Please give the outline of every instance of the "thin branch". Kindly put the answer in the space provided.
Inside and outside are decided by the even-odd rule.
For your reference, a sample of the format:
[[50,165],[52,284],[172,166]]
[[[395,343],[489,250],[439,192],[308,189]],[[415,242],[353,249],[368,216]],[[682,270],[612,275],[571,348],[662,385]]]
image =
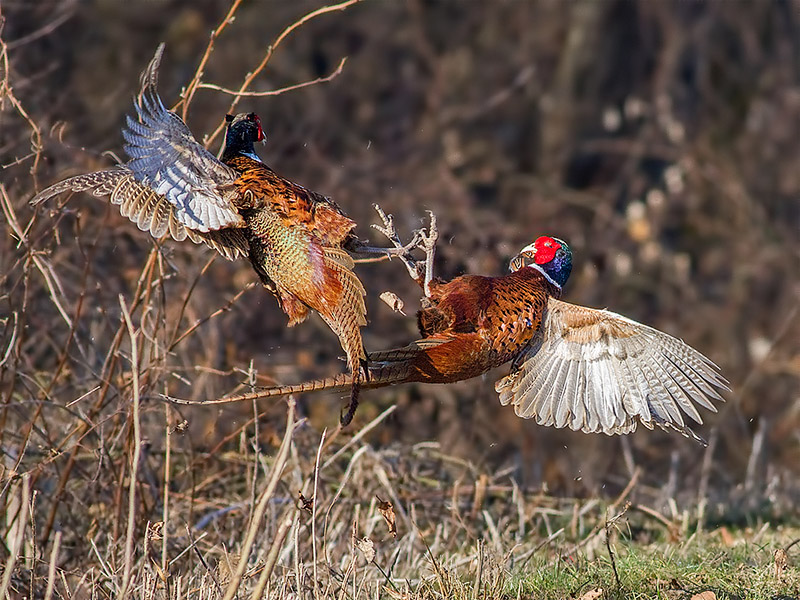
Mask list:
[[[14,95],[9,80],[9,76],[8,45],[0,38],[0,61],[4,77],[0,84],[0,98],[5,95],[20,115],[28,124],[31,130],[31,153],[19,161],[26,159],[32,156],[36,157],[29,172],[35,177],[36,171],[41,157],[42,143],[42,137],[40,129],[26,111]],[[0,27],[2,27],[2,20],[0,20]]]
[[312,558],[313,580],[313,590],[315,600],[318,600],[319,596],[318,564],[317,557],[316,530],[316,525],[317,509],[319,504],[318,499],[319,490],[318,487],[319,479],[320,461],[321,455],[324,445],[327,429],[324,429],[321,436],[315,460],[312,500],[311,530],[312,542]]
[[614,576],[615,578],[617,592],[621,589],[621,584],[616,564],[615,556],[611,546],[610,538],[611,532],[611,526],[613,521],[609,521],[606,513],[605,530],[605,541],[607,550],[609,554]]
[[216,260],[216,252],[206,263],[197,275],[196,275],[184,297],[181,307],[175,320],[175,326],[171,336],[171,341],[168,345],[168,351],[170,351],[177,345],[178,331],[181,325],[185,313],[191,298],[195,289],[207,271]]
[[57,531],[55,535],[48,568],[48,576],[45,596],[45,600],[51,600],[53,594],[56,574],[56,568],[62,535],[62,531]]
[[[256,68],[246,76],[229,107],[227,113],[234,113],[236,107],[243,96],[245,91],[249,88],[253,81],[263,70],[270,60],[274,52],[278,47],[293,31],[312,19],[318,16],[332,12],[342,11],[361,0],[348,0],[338,4],[323,7],[307,14],[291,25],[287,27],[269,47],[262,60]],[[213,133],[204,141],[206,147],[209,147],[219,135],[225,127],[224,118]]]
[[78,3],[74,0],[65,5],[61,13],[43,26],[30,33],[8,42],[6,44],[7,49],[10,50],[24,45],[51,34],[53,32],[75,15]]
[[203,567],[204,567],[215,585],[218,593],[222,593],[222,588],[217,577],[216,576],[214,570],[210,567],[200,551],[192,537],[190,529],[188,525],[184,525],[190,542],[190,548],[194,551]]
[[125,322],[131,342],[131,366],[133,397],[133,408],[134,450],[131,461],[130,482],[128,504],[128,518],[125,548],[125,560],[122,585],[119,597],[125,598],[130,584],[133,562],[136,498],[136,489],[138,468],[141,451],[141,435],[139,410],[140,406],[138,368],[138,353],[137,336],[132,324],[131,318],[125,299],[120,293],[119,300]]
[[335,454],[325,461],[321,467],[322,470],[326,469],[328,466],[334,462],[345,452],[352,446],[356,444],[367,434],[383,421],[387,417],[395,411],[398,405],[392,405],[365,426],[335,453]]
[[289,455],[289,451],[295,426],[295,399],[290,395],[288,402],[286,430],[284,437],[275,460],[269,482],[259,498],[258,503],[241,548],[239,561],[228,585],[223,600],[232,600],[236,594],[247,566],[255,539],[260,532],[260,525],[270,500],[280,480]]
[[222,32],[234,19],[234,15],[243,0],[234,0],[230,9],[223,20],[218,26],[210,35],[210,38],[203,56],[192,79],[182,95],[182,101],[178,104],[182,104],[182,110],[181,115],[183,120],[186,121],[189,106],[197,89],[200,85],[201,80],[205,66],[213,50],[215,40]]
[[200,319],[191,326],[173,342],[169,345],[168,350],[170,352],[184,339],[193,333],[198,328],[212,319],[221,314],[230,310],[231,308],[245,292],[253,288],[256,284],[251,282],[230,299],[226,304],[207,316]]
[[162,520],[163,522],[161,568],[166,581],[169,581],[168,564],[169,512],[170,497],[169,493],[171,482],[171,442],[172,428],[170,424],[170,415],[172,411],[170,405],[164,404],[165,428],[165,451],[163,491],[163,499]]
[[341,74],[344,65],[348,57],[343,57],[336,70],[329,75],[301,83],[274,90],[261,92],[244,92],[222,87],[215,84],[202,83],[197,86],[199,88],[216,90],[224,93],[241,97],[257,97],[276,96],[288,92],[314,85],[320,83],[329,82]]
[[256,586],[251,596],[251,600],[258,600],[265,597],[264,592],[270,576],[273,571],[279,557],[280,551],[287,534],[297,518],[298,512],[292,507],[286,510],[276,533],[274,537],[267,555],[264,566],[260,575]]
[[7,514],[10,515],[10,509],[15,503],[18,509],[16,515],[15,520],[10,523],[8,528],[6,537],[9,541],[9,554],[6,560],[4,572],[0,584],[0,598],[6,598],[7,591],[10,585],[16,562],[22,549],[26,529],[28,521],[27,517],[25,513],[30,509],[29,501],[30,497],[30,475],[25,475],[22,479],[22,483],[18,498],[11,501],[7,510]]

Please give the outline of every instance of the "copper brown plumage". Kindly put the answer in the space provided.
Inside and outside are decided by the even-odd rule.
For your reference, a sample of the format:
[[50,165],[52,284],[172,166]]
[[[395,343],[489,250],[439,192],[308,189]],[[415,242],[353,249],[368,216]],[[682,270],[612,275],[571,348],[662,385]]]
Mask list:
[[36,204],[65,191],[86,191],[98,196],[109,196],[124,215],[157,238],[169,233],[174,239],[205,243],[229,259],[248,257],[263,284],[274,292],[291,325],[303,322],[314,309],[337,335],[346,353],[352,387],[350,417],[355,407],[362,363],[366,360],[360,330],[366,323],[365,290],[353,270],[353,261],[345,249],[363,249],[353,234],[355,224],[328,198],[283,178],[263,163],[254,151],[254,143],[265,139],[259,118],[253,113],[228,116],[225,147],[221,161],[200,145],[180,117],[165,108],[157,92],[158,69],[163,50],[162,44],[142,76],[142,91],[134,104],[138,118],[128,117],[123,134],[130,161],[113,169],[70,178],[42,191],[31,202]]
[[[701,441],[685,424],[683,415],[702,423],[695,404],[716,412],[712,400],[723,401],[717,390],[729,387],[712,361],[676,338],[611,312],[573,305],[558,299],[571,270],[571,250],[562,240],[543,236],[522,250],[511,262],[512,273],[501,277],[461,276],[449,282],[426,281],[428,306],[417,314],[422,338],[406,347],[370,354],[369,378],[362,387],[371,388],[409,382],[448,383],[471,378],[510,361],[512,370],[495,385],[502,404],[512,404],[518,416],[535,419],[540,424],[608,434],[631,433],[639,423],[675,430]],[[346,390],[346,382],[341,376],[292,386],[277,387],[214,402],[249,399],[328,389]]]

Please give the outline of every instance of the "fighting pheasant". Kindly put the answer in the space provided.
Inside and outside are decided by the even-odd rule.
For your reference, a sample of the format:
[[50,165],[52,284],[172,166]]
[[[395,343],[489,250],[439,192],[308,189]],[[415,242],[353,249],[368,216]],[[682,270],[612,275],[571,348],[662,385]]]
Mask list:
[[[572,252],[566,243],[553,237],[539,237],[512,259],[509,274],[499,277],[464,275],[447,282],[425,279],[427,306],[418,312],[418,324],[422,338],[407,347],[369,354],[369,376],[362,387],[373,388],[408,382],[449,383],[472,378],[510,361],[512,371],[495,384],[502,405],[512,404],[518,417],[535,418],[538,424],[611,435],[633,432],[639,422],[651,430],[654,425],[679,431],[702,442],[685,424],[682,412],[698,423],[703,423],[695,405],[717,412],[712,400],[723,401],[716,389],[730,389],[712,361],[678,339],[610,311],[587,308],[558,300],[572,268]],[[340,376],[300,384],[262,389],[253,393],[212,402],[252,399],[312,391],[346,389],[346,380]],[[407,264],[415,279],[422,283],[421,271]]]
[[291,326],[306,320],[311,309],[317,311],[339,338],[350,370],[351,404],[342,421],[348,421],[356,407],[361,370],[366,363],[360,330],[366,323],[365,290],[353,270],[353,261],[346,250],[362,253],[395,251],[364,246],[353,234],[355,223],[330,199],[285,179],[263,163],[255,152],[254,143],[266,140],[259,117],[253,113],[228,116],[225,144],[221,162],[197,142],[181,117],[165,108],[157,92],[157,78],[163,43],[142,75],[141,93],[134,104],[138,119],[129,116],[123,134],[131,161],[112,169],[69,178],[42,191],[30,201],[35,205],[62,192],[88,191],[97,196],[110,196],[111,203],[119,205],[121,214],[158,239],[167,233],[174,239],[205,243],[228,259],[247,257],[264,285],[274,293]]

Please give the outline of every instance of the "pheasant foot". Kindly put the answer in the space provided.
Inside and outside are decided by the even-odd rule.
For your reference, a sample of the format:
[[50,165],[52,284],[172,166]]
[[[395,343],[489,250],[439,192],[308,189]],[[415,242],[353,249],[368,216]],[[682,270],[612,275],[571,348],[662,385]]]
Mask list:
[[[378,231],[390,241],[398,252],[397,255],[406,267],[412,279],[418,282],[423,288],[426,298],[430,293],[429,285],[433,277],[433,259],[435,251],[435,245],[438,238],[438,231],[435,214],[428,210],[430,225],[428,229],[423,228],[415,231],[412,240],[404,246],[395,228],[392,215],[384,212],[379,205],[374,203],[374,207],[382,221],[383,225],[372,224],[372,227]],[[421,263],[411,255],[411,250],[420,249],[424,251],[426,255],[425,263]]]

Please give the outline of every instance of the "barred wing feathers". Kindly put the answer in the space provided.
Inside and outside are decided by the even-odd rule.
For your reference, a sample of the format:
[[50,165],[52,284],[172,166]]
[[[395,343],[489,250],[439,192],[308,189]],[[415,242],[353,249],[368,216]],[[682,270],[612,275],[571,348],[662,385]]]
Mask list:
[[177,241],[184,241],[187,237],[194,243],[204,243],[230,260],[248,255],[248,243],[241,229],[225,229],[217,231],[199,232],[191,230],[178,220],[171,204],[166,198],[135,179],[133,173],[125,167],[118,168],[71,177],[42,191],[31,200],[31,204],[35,206],[59,194],[66,192],[88,192],[96,196],[109,196],[112,204],[119,205],[121,214],[136,224],[139,229],[148,232],[157,239],[168,233]]
[[156,193],[166,198],[171,205],[176,219],[188,228],[203,233],[230,227],[243,227],[244,223],[233,202],[238,193],[232,184],[238,176],[236,172],[225,165],[197,142],[184,122],[174,113],[165,108],[157,92],[157,73],[163,49],[163,43],[142,75],[142,90],[134,104],[138,117],[138,121],[129,115],[123,134],[126,152],[132,159],[126,164],[137,180],[152,188]]
[[716,413],[713,401],[724,401],[716,389],[729,389],[727,382],[709,359],[678,339],[609,311],[581,307],[551,298],[540,330],[526,349],[514,362],[513,372],[496,383],[502,405],[512,404],[520,417],[536,419],[537,423],[587,432],[601,432],[609,435],[629,433],[640,423],[651,429],[655,425],[695,437],[685,424],[683,414],[698,423],[703,423],[696,404]]

